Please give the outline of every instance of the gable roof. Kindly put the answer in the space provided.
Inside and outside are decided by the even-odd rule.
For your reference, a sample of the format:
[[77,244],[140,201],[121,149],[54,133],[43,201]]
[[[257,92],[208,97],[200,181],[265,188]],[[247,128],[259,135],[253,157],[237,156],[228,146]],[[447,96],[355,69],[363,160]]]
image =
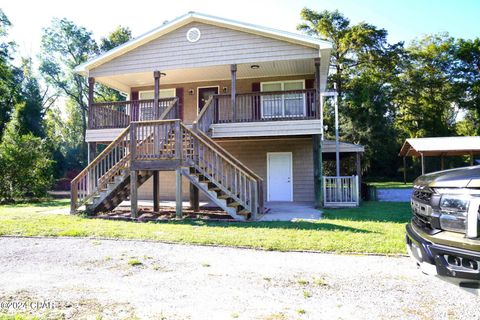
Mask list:
[[325,49],[329,50],[333,47],[330,42],[312,37],[261,26],[218,17],[208,15],[194,12],[189,12],[148,32],[117,47],[76,67],[75,71],[81,74],[86,75],[88,71],[103,64],[136,48],[192,22],[201,22],[219,26],[281,40],[323,50]]
[[457,137],[440,137],[416,138],[406,139],[399,153],[399,156],[420,156],[422,153],[426,156],[440,156],[467,155],[471,152],[476,154],[480,152],[480,136],[459,136]]

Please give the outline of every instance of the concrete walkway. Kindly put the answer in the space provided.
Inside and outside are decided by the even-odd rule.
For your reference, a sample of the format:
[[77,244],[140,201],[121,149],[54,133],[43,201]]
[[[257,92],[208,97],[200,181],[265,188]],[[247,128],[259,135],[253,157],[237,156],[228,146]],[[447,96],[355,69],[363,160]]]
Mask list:
[[259,220],[262,221],[284,221],[307,220],[317,220],[321,218],[321,211],[314,208],[313,204],[308,202],[268,202],[265,204],[265,208],[269,209],[266,214],[262,216]]

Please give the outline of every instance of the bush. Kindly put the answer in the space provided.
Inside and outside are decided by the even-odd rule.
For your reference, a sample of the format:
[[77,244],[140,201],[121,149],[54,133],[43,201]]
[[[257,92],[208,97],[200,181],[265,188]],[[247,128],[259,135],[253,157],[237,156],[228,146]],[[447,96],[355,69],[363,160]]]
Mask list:
[[53,162],[50,158],[50,154],[45,145],[43,140],[30,134],[22,135],[17,134],[14,129],[10,127],[7,130],[0,147],[0,201],[9,202],[16,199],[33,198],[38,198],[46,195],[53,182],[53,175],[52,168]]

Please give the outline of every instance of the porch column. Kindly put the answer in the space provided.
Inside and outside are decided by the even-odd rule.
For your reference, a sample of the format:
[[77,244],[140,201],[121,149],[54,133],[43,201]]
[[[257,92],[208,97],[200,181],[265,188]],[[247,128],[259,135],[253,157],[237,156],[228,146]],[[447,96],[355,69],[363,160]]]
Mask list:
[[230,68],[231,74],[231,101],[233,117],[232,118],[235,123],[236,117],[236,79],[237,65],[235,64],[231,64]]
[[407,182],[407,174],[406,169],[407,171],[406,162],[406,156],[404,156],[403,159],[403,176],[404,184],[408,183]]
[[97,147],[97,143],[95,142],[89,142],[88,144],[88,148],[87,161],[89,165],[94,159],[95,159],[97,155],[96,153]]
[[159,201],[159,171],[157,170],[156,169],[153,173],[153,208],[154,212],[158,212],[160,210]]
[[420,152],[421,158],[421,165],[422,175],[426,174],[425,173],[425,169],[424,156],[423,151],[421,154]]
[[95,78],[91,77],[89,77],[88,80],[88,107],[90,108],[92,105],[94,101],[94,92]]
[[361,184],[362,177],[361,166],[361,155],[358,151],[356,154],[356,173],[358,177],[358,181],[360,187]]
[[470,151],[470,166],[473,166],[474,164],[474,156],[473,151]]
[[190,183],[190,205],[191,209],[195,212],[198,212],[199,210],[199,190],[194,184]]
[[131,212],[131,216],[132,218],[136,218],[138,213],[138,190],[137,177],[138,171],[132,170],[130,172],[130,192]]
[[442,153],[441,158],[441,170],[444,170],[445,166],[444,156]]
[[160,77],[160,71],[154,71],[154,101],[153,105],[154,109],[153,114],[155,120],[157,120],[160,115],[159,112],[159,97]]
[[176,168],[176,217],[178,218],[182,218],[182,182],[181,167]]
[[323,178],[322,169],[323,171],[322,162],[322,152],[321,139],[321,135],[316,134],[312,136],[313,159],[314,175],[314,186],[315,208],[319,208],[323,207]]

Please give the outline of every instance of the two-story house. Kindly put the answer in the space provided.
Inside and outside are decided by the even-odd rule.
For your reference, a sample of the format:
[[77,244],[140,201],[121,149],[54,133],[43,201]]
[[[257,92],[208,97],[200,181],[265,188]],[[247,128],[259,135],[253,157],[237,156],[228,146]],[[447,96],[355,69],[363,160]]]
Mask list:
[[[331,48],[329,41],[191,12],[169,22],[79,66],[76,71],[89,79],[89,118],[86,139],[89,145],[89,165],[72,183],[72,212],[84,205],[92,212],[109,211],[130,197],[133,217],[138,210],[137,199],[153,199],[154,210],[158,210],[159,199],[176,199],[179,215],[182,199],[190,199],[192,206],[197,207],[200,196],[213,202],[237,219],[254,218],[264,210],[265,201],[288,201],[309,202],[321,207],[324,194],[332,187],[322,186],[322,119],[320,97],[326,88]],[[100,83],[129,95],[126,102],[94,103],[94,83]],[[344,202],[358,202],[358,191],[350,187],[348,196],[342,188]],[[343,142],[340,146],[344,152],[362,152],[363,148]],[[331,150],[334,144],[323,141],[323,147]],[[97,152],[99,144],[108,145],[101,153]]]

